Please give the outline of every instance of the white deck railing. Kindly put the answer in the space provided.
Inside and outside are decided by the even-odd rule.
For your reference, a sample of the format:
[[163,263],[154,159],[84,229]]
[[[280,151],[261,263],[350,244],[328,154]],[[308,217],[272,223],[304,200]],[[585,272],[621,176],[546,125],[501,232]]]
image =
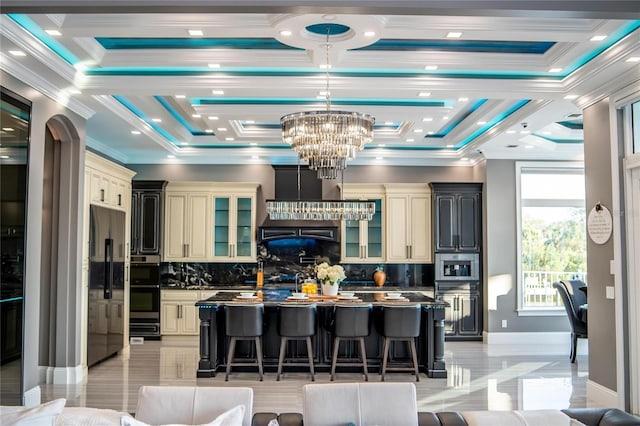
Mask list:
[[552,285],[553,283],[561,280],[578,279],[586,282],[586,272],[567,272],[545,271],[523,271],[524,295],[524,306],[529,308],[532,307],[563,307],[562,301],[557,292]]

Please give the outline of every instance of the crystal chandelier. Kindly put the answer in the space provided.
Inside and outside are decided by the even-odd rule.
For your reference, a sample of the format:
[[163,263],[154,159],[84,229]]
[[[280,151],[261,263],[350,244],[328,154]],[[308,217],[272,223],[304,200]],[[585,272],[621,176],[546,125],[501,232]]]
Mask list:
[[329,85],[329,32],[327,32],[326,45],[326,89],[325,94],[326,110],[294,113],[283,116],[280,120],[283,140],[290,145],[292,149],[298,153],[298,157],[308,163],[308,167],[312,170],[316,170],[320,179],[334,179],[338,176],[338,172],[345,169],[348,161],[354,159],[357,152],[363,149],[365,145],[373,140],[373,125],[375,120],[371,115],[363,113],[331,110],[331,105]]

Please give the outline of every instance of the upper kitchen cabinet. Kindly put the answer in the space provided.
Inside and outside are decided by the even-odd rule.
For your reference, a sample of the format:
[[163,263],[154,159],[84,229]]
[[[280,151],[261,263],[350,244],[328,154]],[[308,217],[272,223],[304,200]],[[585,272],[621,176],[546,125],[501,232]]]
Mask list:
[[431,192],[426,184],[386,184],[386,210],[387,214],[386,221],[386,255],[386,261],[390,263],[432,263],[431,232]]
[[434,232],[435,250],[439,252],[478,252],[481,248],[481,234],[482,228],[481,217],[482,183],[431,183],[434,200]]
[[131,191],[131,178],[134,173],[114,163],[110,162],[91,152],[87,151],[85,154],[85,175],[86,180],[85,184],[89,189],[88,195],[90,204],[99,205],[106,207],[124,211],[128,211]]
[[163,194],[167,181],[133,181],[132,186],[131,209],[132,220],[131,229],[131,254],[141,255],[160,254],[160,250],[162,234],[161,229]]
[[169,183],[166,188],[165,195],[165,216],[164,261],[206,261],[211,255],[210,248],[210,205],[211,193],[208,185],[198,185],[194,183]]
[[165,232],[164,261],[255,261],[256,257],[255,241],[256,201],[258,184],[232,183],[184,182],[168,183],[165,193]]
[[214,260],[235,261],[244,261],[251,262],[256,260],[256,197],[258,184],[228,184],[213,195],[213,235],[213,256]]
[[384,186],[380,184],[344,184],[343,189],[343,200],[369,200],[375,203],[375,213],[370,221],[364,220],[359,221],[349,220],[342,221],[341,256],[341,261],[348,263],[380,263],[385,261],[384,226],[383,228],[385,203]]

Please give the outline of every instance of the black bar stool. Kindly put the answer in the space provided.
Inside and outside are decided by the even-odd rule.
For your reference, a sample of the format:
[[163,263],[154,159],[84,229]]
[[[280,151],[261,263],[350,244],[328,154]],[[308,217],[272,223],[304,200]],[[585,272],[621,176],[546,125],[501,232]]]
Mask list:
[[[334,308],[334,342],[331,369],[331,381],[334,380],[336,366],[362,366],[365,380],[368,381],[367,361],[364,337],[370,335],[371,316],[372,304],[336,304]],[[357,340],[360,344],[360,353],[361,363],[353,362],[343,362],[337,363],[339,345],[341,340]]]
[[276,380],[279,381],[282,370],[287,347],[287,340],[306,340],[308,356],[308,363],[287,362],[286,365],[293,366],[304,366],[308,365],[310,369],[312,382],[315,380],[314,372],[313,353],[311,338],[316,332],[316,325],[317,309],[315,304],[293,304],[279,304],[279,320],[278,331],[281,338],[277,376]]
[[[225,324],[226,334],[230,339],[225,379],[227,382],[232,366],[245,366],[249,365],[254,366],[257,364],[260,382],[263,380],[263,364],[262,343],[264,306],[262,303],[254,304],[230,304],[225,305]],[[234,363],[233,358],[235,354],[236,340],[251,340],[255,342],[256,350],[256,362],[242,362]]]
[[[384,381],[386,371],[414,371],[416,377],[416,381],[419,381],[419,374],[415,342],[415,338],[419,336],[420,332],[421,316],[421,308],[420,304],[412,304],[408,305],[383,305],[383,322],[384,350],[383,361],[381,371],[381,380]],[[388,367],[387,365],[389,348],[392,341],[407,341],[411,354],[413,368],[403,367]]]

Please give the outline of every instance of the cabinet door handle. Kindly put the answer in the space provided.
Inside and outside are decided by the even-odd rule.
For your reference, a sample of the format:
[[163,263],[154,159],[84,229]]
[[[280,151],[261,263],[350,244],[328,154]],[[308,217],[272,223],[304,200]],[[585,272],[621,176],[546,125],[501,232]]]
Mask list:
[[412,246],[409,246],[409,257],[411,260],[412,256]]
[[105,191],[104,189],[100,189],[100,201],[103,202],[105,201]]
[[368,248],[366,245],[364,246],[363,247],[364,256],[362,257],[367,258],[368,256]]
[[183,312],[182,310],[183,306],[182,305],[178,305],[178,319],[182,319]]
[[118,194],[118,206],[121,206],[122,204],[122,195],[120,194]]
[[122,305],[120,304],[118,304],[118,318],[122,318]]

